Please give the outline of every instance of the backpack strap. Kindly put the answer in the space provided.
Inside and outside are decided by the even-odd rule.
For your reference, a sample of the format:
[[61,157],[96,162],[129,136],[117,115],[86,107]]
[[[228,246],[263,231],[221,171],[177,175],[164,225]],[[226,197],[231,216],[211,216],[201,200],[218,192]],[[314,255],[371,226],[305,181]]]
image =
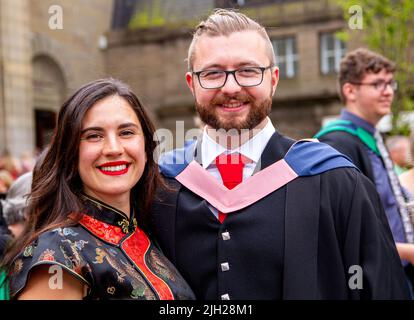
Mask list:
[[338,131],[344,131],[359,138],[366,146],[376,154],[380,157],[380,153],[377,147],[376,141],[374,137],[371,133],[364,129],[360,127],[358,127],[350,121],[346,120],[342,120],[334,120],[325,125],[315,136],[316,139],[322,136],[331,132]]

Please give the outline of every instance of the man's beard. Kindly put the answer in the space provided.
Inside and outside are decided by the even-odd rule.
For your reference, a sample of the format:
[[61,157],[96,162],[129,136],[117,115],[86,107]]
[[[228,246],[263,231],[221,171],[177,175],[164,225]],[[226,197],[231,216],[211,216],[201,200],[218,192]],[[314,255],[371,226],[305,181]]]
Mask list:
[[[258,103],[249,95],[241,95],[234,97],[220,97],[212,100],[209,105],[201,105],[195,100],[196,109],[199,114],[200,118],[204,123],[217,130],[222,129],[227,131],[234,129],[239,132],[243,129],[253,129],[259,125],[270,113],[272,104],[272,98],[271,96]],[[236,100],[240,102],[247,103],[251,106],[248,114],[244,120],[239,121],[236,119],[232,119],[228,121],[223,121],[216,113],[219,104],[222,104],[230,101],[234,102]]]

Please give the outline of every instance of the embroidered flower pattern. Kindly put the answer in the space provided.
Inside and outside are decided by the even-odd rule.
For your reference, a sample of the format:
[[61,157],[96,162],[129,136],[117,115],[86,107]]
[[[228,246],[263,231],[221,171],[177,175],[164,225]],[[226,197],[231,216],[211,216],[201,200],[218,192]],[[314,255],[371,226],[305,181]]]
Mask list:
[[38,260],[39,261],[55,261],[54,255],[55,253],[55,251],[50,249],[46,249],[40,256]]
[[29,257],[33,256],[33,253],[34,249],[33,245],[30,245],[26,247],[25,248],[23,252],[23,256],[25,257]]
[[12,268],[11,275],[19,274],[18,273],[22,270],[23,264],[23,263],[22,259],[18,259],[14,262],[13,266],[13,270]]

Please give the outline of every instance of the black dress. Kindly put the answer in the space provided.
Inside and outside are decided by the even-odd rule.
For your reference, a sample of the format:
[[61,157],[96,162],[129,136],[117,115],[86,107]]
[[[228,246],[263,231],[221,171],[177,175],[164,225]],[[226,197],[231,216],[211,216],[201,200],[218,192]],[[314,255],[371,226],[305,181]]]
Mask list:
[[85,284],[87,289],[85,299],[132,299],[147,300],[194,299],[194,294],[190,288],[174,267],[157,248],[143,231],[137,225],[136,220],[132,215],[130,220],[120,211],[104,203],[90,197],[84,197],[85,211],[79,224],[73,227],[58,228],[41,234],[38,239],[24,249],[14,261],[10,281],[10,288],[11,298],[16,298],[26,285],[28,276],[31,270],[38,265],[49,265],[54,266],[53,272],[59,266]]

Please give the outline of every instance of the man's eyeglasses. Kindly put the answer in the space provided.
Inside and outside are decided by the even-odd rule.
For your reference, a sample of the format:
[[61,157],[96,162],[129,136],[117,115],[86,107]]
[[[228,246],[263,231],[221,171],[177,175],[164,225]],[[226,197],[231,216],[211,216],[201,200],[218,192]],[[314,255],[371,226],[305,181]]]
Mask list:
[[264,71],[273,67],[271,65],[267,67],[245,67],[235,70],[205,70],[193,72],[198,78],[200,86],[205,89],[218,89],[223,87],[226,83],[229,75],[232,74],[235,80],[239,86],[244,87],[251,87],[260,85],[262,83]]
[[383,81],[379,81],[371,83],[360,83],[352,82],[352,84],[361,85],[366,85],[373,86],[375,90],[382,92],[385,90],[388,85],[392,88],[393,91],[396,91],[398,88],[398,84],[396,80],[392,80],[388,82]]

